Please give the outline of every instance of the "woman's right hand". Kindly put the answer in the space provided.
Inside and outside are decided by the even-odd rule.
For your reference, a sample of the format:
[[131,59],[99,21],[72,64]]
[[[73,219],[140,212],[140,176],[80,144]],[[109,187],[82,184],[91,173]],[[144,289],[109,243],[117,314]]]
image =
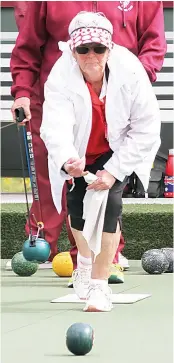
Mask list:
[[88,171],[84,171],[85,167],[85,157],[80,158],[82,159],[78,158],[72,158],[67,161],[64,165],[64,168],[69,175],[73,177],[81,177],[88,174]]
[[22,126],[31,119],[30,104],[30,99],[27,97],[20,97],[15,100],[11,109],[12,114],[13,118],[13,121],[16,122],[16,118],[15,111],[16,109],[23,108],[26,118],[20,123],[18,124]]

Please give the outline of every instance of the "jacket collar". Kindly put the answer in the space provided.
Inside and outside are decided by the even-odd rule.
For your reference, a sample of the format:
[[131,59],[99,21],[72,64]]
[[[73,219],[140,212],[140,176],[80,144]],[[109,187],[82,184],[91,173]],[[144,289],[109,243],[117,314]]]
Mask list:
[[[63,52],[64,55],[66,51],[68,57],[70,57],[71,61],[71,70],[69,74],[68,72],[68,79],[66,85],[67,88],[74,93],[78,94],[85,99],[89,99],[89,92],[84,80],[83,76],[77,63],[73,58],[69,46],[68,42],[59,42],[59,47]],[[114,87],[114,92],[116,92],[121,88],[123,84],[127,83],[130,76],[130,71],[129,73],[126,67],[124,66],[119,52],[120,46],[114,45],[113,49],[111,50],[109,58],[107,64],[108,64],[109,72],[109,82],[110,84],[111,82]]]
[[108,65],[110,77],[109,81],[111,81],[114,86],[114,92],[118,91],[124,84],[129,83],[131,73],[125,65],[122,59],[122,56],[120,52],[120,48],[124,48],[116,45],[114,45],[114,47],[110,53],[110,55],[107,63]]

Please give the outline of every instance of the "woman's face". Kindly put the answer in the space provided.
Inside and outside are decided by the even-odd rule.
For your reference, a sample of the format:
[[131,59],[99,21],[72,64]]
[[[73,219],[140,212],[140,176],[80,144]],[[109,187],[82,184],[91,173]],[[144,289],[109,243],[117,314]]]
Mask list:
[[108,58],[110,50],[108,48],[101,44],[95,43],[91,43],[89,44],[85,44],[78,47],[74,49],[73,54],[73,55],[77,62],[84,76],[85,78],[85,76],[89,78],[95,82],[101,80],[102,77],[104,73],[105,68]]

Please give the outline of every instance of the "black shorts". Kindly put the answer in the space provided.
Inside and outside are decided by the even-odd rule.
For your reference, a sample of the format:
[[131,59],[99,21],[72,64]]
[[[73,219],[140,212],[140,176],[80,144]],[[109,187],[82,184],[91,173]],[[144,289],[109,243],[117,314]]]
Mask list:
[[[72,186],[67,181],[67,198],[68,214],[71,218],[71,227],[77,230],[82,231],[84,226],[85,221],[82,219],[83,213],[83,200],[86,192],[87,184],[82,176],[79,178],[74,178],[75,185],[74,189],[70,192]],[[118,179],[109,191],[104,220],[103,232],[112,233],[116,232],[117,224],[118,220],[120,223],[120,228],[122,227],[121,223],[122,205],[122,197],[123,191],[127,183],[127,176],[122,183]],[[110,151],[104,154],[96,160],[94,164],[91,165],[87,165],[85,169],[94,174],[99,170],[104,170],[103,166],[111,157],[113,152]]]

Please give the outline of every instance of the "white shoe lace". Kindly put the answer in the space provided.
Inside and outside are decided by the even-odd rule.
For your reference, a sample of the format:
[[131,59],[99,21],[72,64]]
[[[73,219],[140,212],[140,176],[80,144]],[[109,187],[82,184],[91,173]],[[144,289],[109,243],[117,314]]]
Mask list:
[[81,299],[86,299],[87,294],[88,292],[90,280],[91,274],[91,268],[87,268],[89,267],[85,268],[80,268],[76,270],[74,270],[72,277],[74,290],[77,296]]
[[105,297],[108,302],[111,303],[111,301],[110,297],[112,293],[112,291],[110,287],[108,286],[104,287],[100,284],[95,284],[97,285],[92,285],[89,287],[89,291],[87,296],[87,300],[91,299],[91,295],[95,295],[94,296],[92,296],[93,299],[94,297],[95,296],[95,298],[100,297],[101,297],[101,293],[104,294]]
[[72,275],[73,281],[78,281],[79,284],[83,284],[84,286],[84,287],[88,288],[90,279],[90,275],[91,269],[87,268],[82,268],[84,269],[78,269],[74,270]]

